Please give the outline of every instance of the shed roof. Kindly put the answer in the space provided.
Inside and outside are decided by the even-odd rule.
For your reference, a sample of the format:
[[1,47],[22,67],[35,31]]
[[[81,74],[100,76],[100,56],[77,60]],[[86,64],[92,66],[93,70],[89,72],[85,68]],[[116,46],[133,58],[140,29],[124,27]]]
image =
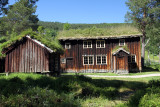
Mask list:
[[44,48],[49,52],[51,53],[54,52],[53,50],[46,46],[42,43],[39,41],[35,39],[32,39],[28,34],[27,36],[25,36],[22,38],[20,38],[22,39],[18,41],[11,44],[7,47],[4,49],[3,49],[2,53],[5,54],[6,53],[15,47],[15,43],[16,45],[19,41],[23,41],[24,38],[26,38],[32,41],[37,44],[43,48]]

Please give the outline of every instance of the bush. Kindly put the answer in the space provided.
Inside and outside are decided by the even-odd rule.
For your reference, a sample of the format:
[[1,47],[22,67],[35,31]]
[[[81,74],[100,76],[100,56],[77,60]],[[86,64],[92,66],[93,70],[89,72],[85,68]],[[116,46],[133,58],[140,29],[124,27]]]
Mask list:
[[142,107],[158,107],[160,104],[160,94],[158,93],[156,94],[148,94],[144,95],[144,96],[140,101],[139,106]]
[[139,102],[144,95],[145,95],[146,91],[144,90],[140,90],[136,91],[136,93],[132,96],[131,96],[127,105],[130,107],[137,107],[139,104]]
[[35,88],[32,88],[22,94],[15,95],[11,95],[8,97],[2,96],[0,101],[0,105],[5,106],[9,106],[13,107],[15,106],[19,106],[28,107],[26,106],[34,107],[41,106],[39,107],[48,106],[52,106],[56,107],[57,106],[61,107],[66,106],[71,106],[69,107],[74,106],[72,107],[80,106],[80,104],[79,100],[75,100],[73,94],[63,94],[59,95],[55,92],[52,90],[48,90],[47,88],[43,89],[38,87],[33,87]]

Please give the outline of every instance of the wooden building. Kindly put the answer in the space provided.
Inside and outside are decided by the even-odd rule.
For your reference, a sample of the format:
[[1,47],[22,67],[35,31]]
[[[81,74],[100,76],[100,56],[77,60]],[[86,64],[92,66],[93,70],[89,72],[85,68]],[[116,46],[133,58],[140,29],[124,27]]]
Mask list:
[[127,73],[131,72],[140,71],[142,70],[141,63],[141,56],[140,39],[141,35],[127,35],[123,36],[116,36],[90,37],[85,37],[79,38],[73,37],[59,38],[60,41],[65,50],[64,54],[60,56],[61,60],[61,68],[62,72],[108,72],[123,73]]
[[59,70],[60,64],[59,58],[59,54],[56,53],[51,49],[40,42],[34,39],[30,38],[30,36],[25,36],[19,41],[4,49],[2,53],[6,54],[5,61],[5,72],[41,72],[41,73],[46,72],[55,72]]

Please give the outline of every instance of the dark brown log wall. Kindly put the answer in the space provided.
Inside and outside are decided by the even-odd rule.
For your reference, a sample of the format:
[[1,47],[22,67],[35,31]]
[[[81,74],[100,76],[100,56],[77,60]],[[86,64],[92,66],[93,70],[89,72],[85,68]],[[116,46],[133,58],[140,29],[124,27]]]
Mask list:
[[40,46],[40,45],[28,38],[25,38],[20,44],[16,46],[8,52],[6,53],[5,66],[5,72],[38,72],[49,71],[49,58],[50,56],[48,51],[44,48]]
[[[66,64],[62,64],[61,62],[61,68],[64,72],[65,71],[69,70],[78,71],[82,69],[105,69],[109,71],[114,69],[114,56],[112,55],[112,51],[118,44],[119,46],[119,39],[106,39],[105,42],[105,48],[96,48],[96,40],[92,40],[92,48],[83,49],[83,40],[69,40],[61,41],[61,43],[64,47],[65,45],[65,43],[71,43],[71,49],[65,49],[65,51],[61,58],[66,58]],[[141,70],[141,58],[140,37],[135,37],[131,38],[125,38],[125,44],[128,46],[130,54],[135,54],[136,56],[136,67],[135,69]],[[96,65],[96,55],[104,55],[102,54],[107,54],[107,65]],[[83,65],[83,59],[82,55],[94,55],[94,65]],[[128,66],[131,67],[133,66],[131,65],[126,65],[125,69],[127,70],[129,69]],[[125,60],[127,60],[126,57]],[[125,61],[124,63],[126,63]]]

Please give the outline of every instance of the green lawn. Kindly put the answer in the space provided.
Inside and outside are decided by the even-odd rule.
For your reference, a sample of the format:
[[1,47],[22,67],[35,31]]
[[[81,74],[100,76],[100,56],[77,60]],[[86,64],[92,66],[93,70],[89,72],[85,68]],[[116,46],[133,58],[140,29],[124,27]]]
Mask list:
[[[159,56],[157,54],[155,57],[154,55],[154,59],[155,61],[159,61]],[[148,60],[148,53],[149,52],[145,51],[145,60]],[[153,62],[153,54],[149,54],[150,60],[152,60]]]
[[138,78],[140,79],[118,78],[91,78],[80,75],[65,75],[58,77],[47,76],[38,74],[26,73],[14,73],[7,76],[0,76],[0,106],[34,106],[32,107],[40,106],[44,106],[49,107],[47,106],[65,107],[63,106],[76,107],[78,106],[83,107],[91,107],[108,106],[110,107],[127,102],[130,96],[130,95],[134,94],[137,90],[142,90],[146,88],[149,81],[152,80],[160,80],[160,77]]

